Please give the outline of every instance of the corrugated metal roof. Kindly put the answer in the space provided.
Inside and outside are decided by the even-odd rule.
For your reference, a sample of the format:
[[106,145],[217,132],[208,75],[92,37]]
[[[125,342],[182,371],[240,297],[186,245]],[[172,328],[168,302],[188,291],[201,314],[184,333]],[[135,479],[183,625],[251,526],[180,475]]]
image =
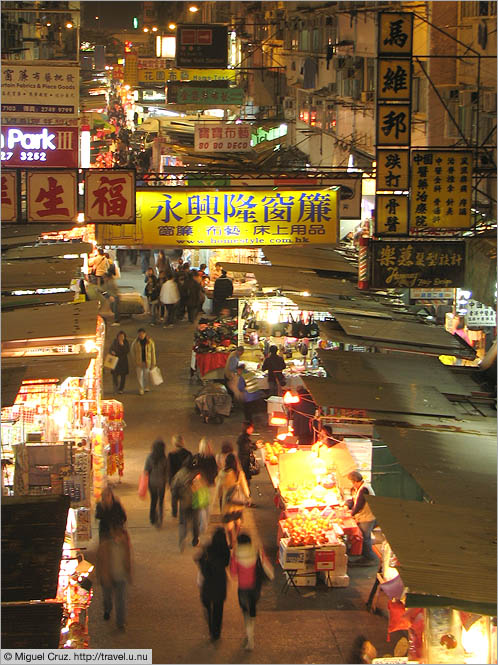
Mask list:
[[274,247],[263,247],[263,253],[273,266],[284,266],[338,272],[344,272],[353,274],[357,274],[357,267],[347,260],[332,248],[326,247],[317,247],[299,246],[282,248]]
[[67,495],[58,496],[36,496],[2,497],[2,526],[1,533],[2,555],[1,565],[2,569],[2,602],[16,602],[47,599],[56,597],[59,570],[70,499]]
[[423,385],[387,383],[380,383],[364,384],[353,382],[342,382],[334,377],[326,378],[319,378],[303,376],[303,381],[311,393],[315,402],[322,406],[338,408],[382,411],[456,417],[458,413],[450,401],[430,385]]
[[479,386],[466,374],[459,375],[448,366],[442,364],[437,358],[429,356],[417,357],[405,354],[362,353],[318,350],[321,363],[333,379],[340,381],[350,381],[352,377],[357,383],[383,383],[430,384],[442,393],[468,395],[473,391],[478,390]]
[[79,242],[60,242],[56,243],[45,244],[34,246],[26,246],[13,248],[6,251],[2,256],[3,260],[20,259],[34,259],[44,257],[60,257],[71,254],[90,254],[93,250],[93,246],[91,243]]
[[12,406],[14,403],[25,375],[26,369],[26,365],[19,364],[15,367],[5,367],[2,362],[1,381],[1,408]]
[[[320,297],[312,296],[308,297],[297,294],[289,294],[289,298],[299,306],[302,310],[327,311],[334,315],[337,313],[359,314],[360,315],[391,319],[393,316],[388,307],[372,300],[360,299],[356,299],[347,300],[336,297],[330,297],[324,296]],[[313,304],[307,308],[307,303]]]
[[438,432],[427,430],[396,427],[376,426],[375,430],[382,441],[386,444],[402,466],[411,474],[431,499],[441,504],[467,506],[473,505],[479,508],[496,509],[497,489],[496,467],[497,463],[497,451],[496,436],[475,435],[458,432]]
[[26,365],[24,374],[22,380],[26,381],[30,380],[55,378],[62,382],[69,377],[84,377],[91,360],[96,357],[96,353],[87,353],[75,355],[64,355],[29,356],[10,358],[2,357],[2,379],[4,371],[13,371]]
[[29,310],[29,314],[23,309],[2,313],[2,342],[17,340],[65,338],[78,338],[95,336],[98,308],[98,302],[94,301],[89,302],[58,305],[49,305],[42,307],[34,307]]
[[3,291],[27,288],[37,288],[48,287],[69,286],[71,279],[78,276],[84,260],[78,257],[77,259],[42,259],[38,260],[34,259],[26,263],[17,260],[11,261],[2,261],[1,271],[2,281],[1,287]]
[[254,274],[258,283],[261,287],[277,288],[290,291],[306,291],[315,295],[358,295],[359,291],[354,284],[346,280],[318,277],[314,271],[308,271],[277,266],[264,266],[257,264],[242,264],[226,262],[221,262],[223,267],[228,271],[243,272],[249,272]]
[[367,500],[399,561],[399,571],[404,583],[409,589],[406,604],[428,606],[445,604],[458,609],[496,616],[497,561],[496,552],[496,511],[483,511],[478,506],[466,507],[447,505],[438,505],[373,496],[369,496]]

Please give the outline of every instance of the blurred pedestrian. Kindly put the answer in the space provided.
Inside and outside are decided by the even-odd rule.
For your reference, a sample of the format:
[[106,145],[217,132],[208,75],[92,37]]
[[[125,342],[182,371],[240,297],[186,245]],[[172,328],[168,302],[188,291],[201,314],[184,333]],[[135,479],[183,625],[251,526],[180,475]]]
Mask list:
[[245,475],[248,487],[250,492],[251,470],[251,461],[254,456],[254,452],[257,448],[256,444],[251,439],[251,435],[254,431],[254,425],[248,421],[244,421],[242,425],[242,434],[237,438],[238,457],[241,467]]
[[136,366],[137,377],[139,385],[139,394],[142,395],[150,390],[149,386],[150,374],[150,370],[156,366],[156,360],[155,343],[147,334],[144,328],[140,328],[137,332],[137,337],[132,344],[131,349],[132,356],[134,359]]
[[158,253],[158,256],[156,262],[156,269],[158,274],[162,271],[168,271],[170,268],[169,261],[165,254],[164,250],[160,249]]
[[195,547],[199,544],[199,510],[193,506],[193,489],[192,485],[194,478],[198,475],[199,471],[196,462],[192,457],[187,457],[183,463],[181,468],[175,475],[171,484],[171,493],[176,497],[179,504],[179,543],[180,551],[183,552],[185,547],[185,542],[189,523],[191,524],[192,532],[192,546]]
[[231,574],[238,579],[238,596],[239,604],[243,612],[246,634],[245,646],[246,650],[254,650],[254,633],[257,602],[260,597],[261,587],[265,578],[274,579],[273,569],[262,549],[256,548],[247,534],[240,534],[237,539],[237,544],[232,555],[230,566]]
[[216,459],[218,470],[222,470],[225,466],[225,462],[227,455],[234,452],[234,447],[230,441],[227,440],[222,442],[221,452],[216,455]]
[[150,250],[146,249],[144,250],[140,250],[141,268],[141,272],[145,274],[148,268],[149,268],[150,260]]
[[264,396],[264,393],[258,389],[256,384],[254,374],[246,370],[245,364],[240,363],[237,368],[236,372],[238,376],[238,380],[235,386],[234,392],[243,405],[245,420],[252,423],[253,421],[253,414],[258,402],[261,402]]
[[197,456],[198,460],[199,468],[209,486],[214,486],[216,477],[218,473],[218,466],[213,452],[211,443],[208,439],[203,437],[200,441],[199,446],[199,452]]
[[149,515],[150,523],[158,528],[162,525],[164,496],[168,474],[168,461],[165,454],[165,445],[163,439],[157,439],[153,444],[151,452],[148,456],[145,463],[144,469],[148,474],[148,487],[150,495],[150,510]]
[[213,292],[213,313],[217,315],[226,304],[227,299],[233,295],[233,283],[231,279],[227,277],[226,271],[222,270],[221,275],[215,282]]
[[218,473],[218,467],[210,443],[206,438],[202,438],[199,445],[199,453],[195,456],[201,477],[201,481],[198,485],[197,494],[193,499],[199,509],[200,532],[203,533],[207,528],[209,521],[210,506],[212,502],[214,491],[215,480]]
[[131,580],[131,550],[128,532],[121,527],[113,527],[108,538],[100,543],[97,553],[97,561],[96,572],[103,591],[104,620],[109,620],[113,606],[113,598],[116,606],[116,622],[119,630],[125,630],[126,614],[126,597],[127,585]]
[[145,282],[144,294],[147,298],[149,313],[151,317],[150,325],[155,325],[158,311],[159,297],[159,286],[158,279],[154,273],[153,269],[149,268],[146,272],[145,277],[146,284]]
[[187,302],[186,300],[188,317],[189,322],[193,323],[198,314],[201,312],[205,297],[204,288],[203,290],[201,277],[197,271],[191,271],[187,279]]
[[187,306],[189,294],[189,277],[188,272],[183,269],[186,264],[182,264],[181,268],[177,271],[175,279],[178,289],[180,298],[176,306],[175,314],[178,321],[183,320]]
[[224,603],[226,598],[227,584],[226,568],[230,561],[230,553],[223,528],[218,528],[214,533],[210,544],[204,547],[198,560],[200,576],[201,600],[206,610],[207,619],[211,640],[215,641],[220,638],[222,625]]
[[279,394],[279,387],[284,386],[286,381],[282,371],[286,368],[286,364],[282,356],[278,355],[278,347],[272,344],[269,348],[269,354],[265,359],[262,366],[262,370],[267,372],[269,387],[269,394],[274,396]]
[[[192,457],[192,453],[184,447],[184,438],[180,433],[172,436],[173,451],[168,454],[168,481],[171,488],[173,477],[177,474],[186,459]],[[171,491],[171,502],[172,516],[176,518],[178,511],[177,509],[178,505],[178,500]]]
[[98,248],[96,256],[89,259],[90,277],[93,277],[94,281],[100,286],[104,286],[104,279],[106,274],[109,267],[109,262],[105,255],[103,248]]
[[161,287],[159,298],[161,304],[165,306],[167,311],[167,319],[164,326],[172,326],[175,321],[175,311],[180,299],[180,295],[178,286],[172,274],[169,274]]
[[110,533],[112,528],[124,527],[127,519],[126,513],[119,499],[115,496],[111,487],[107,486],[102,492],[100,501],[97,503],[95,516],[99,523],[99,540],[101,541],[110,537]]
[[125,333],[122,329],[117,335],[110,348],[110,353],[118,358],[118,361],[115,367],[111,372],[113,382],[114,390],[119,393],[123,393],[125,385],[126,377],[128,375],[129,371],[128,355],[130,350],[130,346]]
[[239,469],[237,460],[234,454],[230,453],[226,457],[224,469],[218,474],[216,486],[216,499],[221,498],[222,521],[227,533],[227,537],[230,547],[233,547],[240,529],[241,521],[244,507],[249,501],[250,495],[245,478],[244,473]]

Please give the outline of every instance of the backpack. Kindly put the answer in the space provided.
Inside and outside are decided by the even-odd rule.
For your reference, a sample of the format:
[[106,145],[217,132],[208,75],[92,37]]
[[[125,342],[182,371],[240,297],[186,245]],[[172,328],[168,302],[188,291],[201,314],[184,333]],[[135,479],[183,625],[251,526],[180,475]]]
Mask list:
[[111,277],[116,276],[116,267],[114,263],[111,263],[106,273],[107,276]]

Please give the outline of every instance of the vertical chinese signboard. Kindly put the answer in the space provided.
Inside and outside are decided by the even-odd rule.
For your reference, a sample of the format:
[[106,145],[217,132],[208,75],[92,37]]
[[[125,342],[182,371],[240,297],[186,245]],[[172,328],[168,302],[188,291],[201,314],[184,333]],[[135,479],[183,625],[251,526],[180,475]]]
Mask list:
[[18,184],[16,172],[10,171],[2,170],[1,177],[1,222],[14,222],[18,221]]
[[90,223],[115,223],[124,224],[135,223],[135,171],[117,171],[93,169],[86,171],[85,182],[85,222]]
[[471,205],[472,152],[468,151],[451,150],[412,150],[411,192],[412,200],[410,223],[410,232],[415,233],[430,229],[457,229],[468,228],[472,225]]
[[27,173],[26,185],[27,191],[27,222],[76,222],[78,213],[77,204],[77,170],[51,171],[31,171]]
[[409,202],[409,153],[411,138],[411,101],[413,21],[413,13],[401,13],[383,12],[379,14],[378,39],[377,104],[376,113],[377,176],[376,185],[376,235],[384,235],[399,236],[408,234]]

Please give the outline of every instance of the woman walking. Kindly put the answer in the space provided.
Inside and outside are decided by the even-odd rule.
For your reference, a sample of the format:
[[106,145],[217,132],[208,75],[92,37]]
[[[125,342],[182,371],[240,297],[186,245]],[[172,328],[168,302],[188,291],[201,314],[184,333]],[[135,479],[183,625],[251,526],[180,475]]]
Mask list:
[[273,579],[274,575],[273,570],[262,549],[258,550],[253,544],[249,535],[245,534],[240,534],[237,539],[237,546],[233,553],[230,565],[231,574],[238,579],[238,596],[239,604],[243,612],[246,634],[245,646],[246,650],[254,650],[254,628],[256,613],[256,608],[260,595],[262,584],[265,578]]
[[250,492],[251,470],[251,461],[254,457],[254,452],[257,448],[256,443],[252,442],[251,435],[254,431],[254,427],[252,423],[248,421],[244,421],[242,425],[242,432],[237,441],[239,462],[245,475],[248,487]]
[[121,330],[117,335],[110,348],[110,353],[118,358],[117,366],[111,371],[115,391],[119,393],[123,393],[125,385],[126,377],[129,372],[128,356],[130,349],[130,345],[127,339],[125,332]]
[[225,462],[225,468],[218,474],[217,483],[217,488],[215,500],[221,498],[222,521],[225,527],[227,534],[227,539],[231,548],[235,545],[236,539],[240,529],[241,522],[244,506],[248,503],[250,495],[244,473],[239,469],[235,455],[231,454],[227,455]]
[[200,478],[199,478],[194,491],[194,506],[199,509],[200,532],[203,533],[207,528],[209,520],[209,515],[215,481],[218,471],[218,467],[210,443],[206,438],[202,438],[199,445],[199,452],[195,457],[198,466]]
[[126,513],[120,501],[114,494],[111,487],[107,486],[102,492],[101,496],[101,500],[97,503],[95,517],[99,522],[99,541],[109,538],[112,528],[124,528],[127,518]]
[[220,638],[222,625],[223,611],[227,587],[226,568],[230,561],[230,553],[223,528],[218,528],[213,535],[211,543],[204,548],[198,561],[201,577],[201,600],[206,610],[208,624],[211,640],[215,641]]
[[129,536],[126,530],[121,527],[112,527],[109,538],[101,541],[97,553],[97,564],[96,569],[98,578],[102,587],[103,597],[104,620],[109,620],[113,606],[113,597],[116,607],[116,621],[118,630],[125,631],[126,611],[126,598],[127,586],[131,579],[131,550]]
[[166,307],[167,313],[167,321],[165,321],[165,325],[172,326],[175,321],[175,311],[180,298],[178,286],[172,274],[171,273],[166,275],[166,280],[161,286],[159,298],[161,305]]
[[162,439],[157,439],[153,444],[151,452],[148,456],[145,463],[144,469],[148,474],[148,485],[150,496],[150,511],[149,513],[150,523],[158,528],[162,525],[163,517],[163,507],[165,491],[168,474],[168,461],[165,454],[165,445]]

